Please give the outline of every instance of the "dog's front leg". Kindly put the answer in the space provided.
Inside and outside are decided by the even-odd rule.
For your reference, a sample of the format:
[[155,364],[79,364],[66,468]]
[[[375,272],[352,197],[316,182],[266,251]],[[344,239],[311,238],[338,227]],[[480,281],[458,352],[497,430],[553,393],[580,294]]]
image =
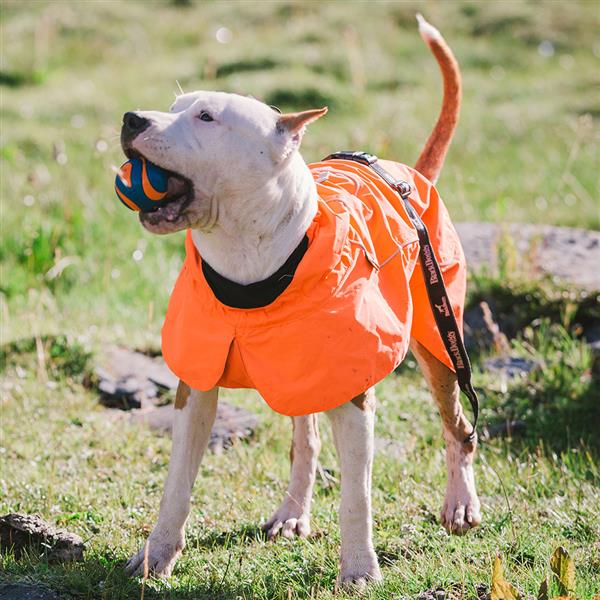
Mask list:
[[280,534],[284,537],[292,537],[296,534],[300,537],[307,537],[310,533],[310,516],[312,496],[316,476],[317,460],[320,449],[317,414],[292,418],[293,426],[292,444],[290,453],[291,465],[290,482],[283,502],[263,527],[267,532],[269,540]]
[[477,496],[473,466],[477,442],[476,436],[473,441],[465,442],[472,428],[462,409],[460,401],[460,392],[455,373],[431,354],[424,346],[414,339],[411,339],[411,348],[427,381],[432,394],[437,404],[443,423],[444,437],[446,445],[446,459],[448,478],[444,504],[441,513],[441,523],[449,532],[460,535],[481,524],[480,502]]
[[202,457],[208,444],[217,409],[218,388],[205,392],[192,390],[181,381],[177,391],[174,411],[172,452],[165,487],[160,505],[158,520],[148,540],[148,548],[144,547],[130,559],[126,566],[127,574],[140,575],[144,572],[144,558],[147,550],[147,563],[149,572],[162,576],[170,576],[173,567],[185,544],[184,528],[189,513],[191,493]]
[[382,579],[372,540],[371,487],[371,476],[374,447],[375,394],[372,388],[349,403],[327,412],[332,424],[333,435],[339,458],[341,470],[341,499],[339,515],[341,535],[341,550],[340,583],[345,584],[355,584],[362,588],[371,580],[376,581]]

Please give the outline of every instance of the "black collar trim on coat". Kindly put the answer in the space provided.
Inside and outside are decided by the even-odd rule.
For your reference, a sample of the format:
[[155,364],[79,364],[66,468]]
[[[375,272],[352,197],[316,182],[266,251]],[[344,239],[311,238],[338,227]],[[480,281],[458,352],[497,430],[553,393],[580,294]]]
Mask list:
[[202,268],[203,274],[209,286],[219,301],[229,307],[247,309],[264,307],[274,302],[281,293],[288,287],[292,280],[298,265],[302,259],[309,245],[308,237],[306,234],[300,243],[281,267],[269,277],[261,281],[245,285],[234,282],[222,276],[209,265],[206,261],[202,260]]

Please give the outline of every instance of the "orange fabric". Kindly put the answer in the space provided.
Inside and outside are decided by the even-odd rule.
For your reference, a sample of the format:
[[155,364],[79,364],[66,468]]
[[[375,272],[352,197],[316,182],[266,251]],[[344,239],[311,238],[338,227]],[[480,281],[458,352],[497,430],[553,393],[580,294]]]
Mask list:
[[[199,255],[188,231],[185,262],[172,294],[162,332],[163,357],[173,372],[194,389],[207,390],[215,386],[255,388],[275,411],[292,416],[328,410],[346,402],[387,376],[405,358],[411,334],[451,369],[452,364],[444,348],[429,305],[418,259],[418,238],[398,195],[369,168],[352,161],[337,160],[311,164],[320,200],[317,214],[308,230],[309,246],[289,286],[271,305],[254,309],[229,308],[218,301],[204,278]],[[382,167],[412,184],[411,201],[429,229],[432,245],[438,258],[457,320],[462,323],[466,276],[465,262],[460,243],[443,204],[432,184],[410,167],[382,160]]]

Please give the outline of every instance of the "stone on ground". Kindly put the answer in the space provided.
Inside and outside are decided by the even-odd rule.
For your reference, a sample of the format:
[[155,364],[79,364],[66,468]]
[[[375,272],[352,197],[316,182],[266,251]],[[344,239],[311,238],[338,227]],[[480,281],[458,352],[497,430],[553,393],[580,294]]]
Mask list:
[[[142,423],[158,433],[170,434],[173,422],[174,408],[172,404],[164,404],[166,392],[176,390],[179,380],[169,369],[161,357],[151,357],[145,354],[124,348],[110,348],[105,354],[102,364],[96,367],[96,375],[98,379],[98,388],[101,393],[101,403],[112,409],[109,414],[115,418],[125,418],[134,423]],[[234,441],[250,437],[258,424],[259,417],[245,410],[220,401],[209,444],[210,449],[217,451],[228,448]]]
[[49,561],[66,562],[83,559],[84,544],[82,538],[77,535],[55,527],[38,516],[19,513],[11,513],[0,517],[0,551],[4,553],[12,550],[16,558],[20,558],[24,551],[32,551],[46,555]]
[[[209,443],[209,450],[218,451],[229,448],[234,440],[239,440],[251,437],[259,421],[258,416],[238,407],[220,401],[217,410],[217,414]],[[156,432],[170,435],[174,416],[174,406],[170,404],[145,410],[134,410],[127,413],[127,418],[134,423],[143,423]]]

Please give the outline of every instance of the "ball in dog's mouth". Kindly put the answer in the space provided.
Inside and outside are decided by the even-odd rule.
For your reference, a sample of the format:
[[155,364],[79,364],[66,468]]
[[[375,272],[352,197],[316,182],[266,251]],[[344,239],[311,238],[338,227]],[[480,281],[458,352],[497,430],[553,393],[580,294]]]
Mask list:
[[[157,165],[160,168],[168,175],[166,195],[161,200],[160,206],[155,207],[151,210],[139,210],[139,217],[142,224],[150,229],[161,229],[161,224],[165,224],[167,230],[171,229],[170,225],[177,225],[179,221],[185,220],[182,213],[191,201],[193,197],[193,187],[191,181],[185,177],[177,173]],[[125,149],[126,156],[130,159],[137,157],[142,158],[142,155],[131,149]]]

